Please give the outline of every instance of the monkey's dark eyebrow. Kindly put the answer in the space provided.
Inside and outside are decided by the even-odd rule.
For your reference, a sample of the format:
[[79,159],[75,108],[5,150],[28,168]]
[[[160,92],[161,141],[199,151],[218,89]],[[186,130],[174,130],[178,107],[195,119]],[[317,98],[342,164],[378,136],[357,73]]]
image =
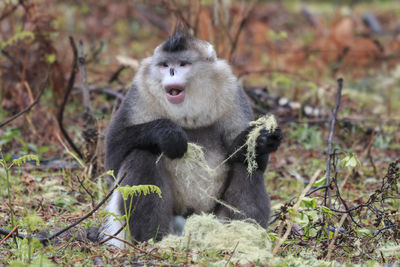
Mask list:
[[181,65],[182,63],[187,64],[192,64],[192,62],[188,60],[180,60],[178,61]]
[[163,66],[168,65],[167,61],[162,61],[156,64],[159,66]]

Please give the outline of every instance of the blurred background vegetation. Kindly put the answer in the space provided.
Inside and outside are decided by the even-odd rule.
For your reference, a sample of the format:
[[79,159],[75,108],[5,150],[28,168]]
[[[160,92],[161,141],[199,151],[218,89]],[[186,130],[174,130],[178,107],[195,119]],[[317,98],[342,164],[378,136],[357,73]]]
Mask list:
[[[154,48],[172,33],[177,22],[182,22],[192,29],[194,35],[213,44],[219,57],[229,61],[241,84],[252,99],[256,113],[273,112],[283,130],[285,138],[279,151],[272,155],[266,179],[277,220],[269,229],[276,236],[285,220],[282,216],[317,170],[325,170],[330,116],[336,97],[336,79],[341,77],[345,80],[334,143],[339,160],[349,156],[357,159],[361,164],[347,164],[334,169],[334,175],[342,185],[343,194],[349,206],[366,203],[372,193],[380,188],[388,166],[400,157],[400,6],[398,1],[314,1],[164,0],[134,1],[86,0],[1,0],[0,6],[0,123],[29,106],[39,96],[44,83],[43,94],[31,111],[0,127],[0,147],[4,163],[25,154],[39,155],[40,167],[28,164],[24,167],[11,169],[13,195],[12,200],[19,225],[29,225],[23,219],[34,214],[42,218],[47,228],[64,225],[80,216],[102,198],[106,192],[102,179],[104,150],[102,142],[110,116],[129,87],[141,59],[152,54]],[[399,236],[398,189],[390,192],[390,199],[377,208],[384,213],[375,212],[367,208],[358,210],[357,225],[348,222],[347,230],[332,258],[341,261],[384,263],[398,261],[399,249],[384,255],[377,249],[388,244],[396,244]],[[323,212],[318,215],[309,211],[315,209],[314,202],[322,206],[323,192],[317,192],[297,222],[303,233],[291,236],[281,256],[293,253],[301,254],[311,248],[318,248],[315,257],[324,258],[327,254],[329,235],[319,236],[308,234],[322,225],[333,225],[341,219],[339,213],[328,220]],[[83,156],[87,154],[86,140],[83,131],[87,122],[82,117],[82,78],[79,74],[69,36],[83,41],[88,83],[96,125],[99,135],[95,156],[79,165],[73,156],[74,150],[60,130],[61,124]],[[10,202],[4,167],[0,172],[0,227],[11,228]],[[7,244],[1,255],[0,263],[23,258],[18,252],[20,247]],[[85,259],[85,251],[77,253],[74,249],[86,246],[79,240],[71,246],[70,255],[79,263],[93,264],[92,259]],[[355,230],[363,228],[379,230],[380,236],[352,236]],[[44,250],[54,263],[68,263],[62,253]],[[108,255],[112,264],[120,261],[108,250],[94,253]],[[98,225],[98,218],[87,221],[85,226]],[[298,105],[278,105],[285,100],[295,101]],[[304,106],[316,110],[312,114],[304,112]],[[338,211],[342,204],[339,200],[333,203]],[[43,249],[36,249],[35,253],[42,255]]]

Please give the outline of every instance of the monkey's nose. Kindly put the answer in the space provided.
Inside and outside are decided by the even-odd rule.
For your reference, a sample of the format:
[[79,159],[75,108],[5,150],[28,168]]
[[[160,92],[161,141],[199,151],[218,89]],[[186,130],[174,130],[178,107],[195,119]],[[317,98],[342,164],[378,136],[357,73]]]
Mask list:
[[174,76],[174,71],[175,73],[174,68],[170,68],[170,75],[173,76]]

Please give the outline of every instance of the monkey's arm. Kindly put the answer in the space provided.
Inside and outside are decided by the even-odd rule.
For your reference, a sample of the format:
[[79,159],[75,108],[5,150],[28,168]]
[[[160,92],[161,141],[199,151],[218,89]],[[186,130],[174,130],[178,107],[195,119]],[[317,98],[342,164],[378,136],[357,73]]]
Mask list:
[[167,119],[159,119],[150,122],[123,127],[124,123],[117,120],[111,125],[106,139],[106,168],[109,170],[113,170],[117,173],[120,166],[124,158],[134,149],[138,149],[147,150],[156,154],[164,153],[168,157],[172,159],[182,157],[187,149],[187,136],[183,129],[173,122]]
[[[262,129],[259,136],[256,141],[256,160],[258,167],[258,169],[264,171],[266,167],[268,159],[268,154],[276,151],[279,146],[282,139],[282,134],[280,128],[275,129],[277,130],[271,131],[267,131],[266,129]],[[254,127],[255,126],[250,126],[240,133],[234,140],[228,151],[229,151],[229,155],[233,155],[230,159],[230,163],[237,162],[245,162],[246,160],[247,146],[243,144],[245,144],[249,134]]]

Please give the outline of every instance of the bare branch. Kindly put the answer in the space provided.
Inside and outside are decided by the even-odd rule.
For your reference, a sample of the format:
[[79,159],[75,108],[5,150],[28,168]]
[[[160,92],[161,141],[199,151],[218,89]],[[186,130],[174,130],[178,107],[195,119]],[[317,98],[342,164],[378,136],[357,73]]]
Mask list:
[[85,68],[86,60],[86,56],[84,52],[83,44],[82,40],[79,40],[78,57],[79,69],[82,81],[82,91],[84,111],[82,117],[84,121],[84,125],[83,136],[85,140],[86,144],[86,149],[84,157],[86,163],[92,163],[96,157],[96,151],[98,140],[98,131],[95,118],[92,113],[92,108],[90,98],[89,88],[87,80],[86,67]]
[[330,261],[331,255],[332,252],[335,246],[335,242],[339,232],[339,230],[343,224],[346,218],[347,218],[347,214],[343,214],[339,222],[336,227],[333,237],[330,243],[328,248],[328,252],[326,258],[327,261]]
[[77,70],[77,49],[75,43],[75,42],[72,36],[70,36],[69,39],[71,47],[73,51],[73,60],[72,67],[69,80],[66,88],[64,96],[63,101],[60,106],[57,118],[58,124],[62,134],[76,154],[82,159],[83,157],[82,153],[74,143],[70,136],[68,134],[63,125],[63,116],[65,107],[68,101],[69,96],[73,88],[74,83]]
[[229,55],[229,61],[233,60],[232,59],[233,53],[235,52],[240,35],[249,17],[249,16],[254,8],[256,3],[257,3],[257,0],[255,0],[250,3],[250,7],[247,10],[243,16],[238,28],[233,39],[232,44],[231,42],[231,47]]
[[[4,238],[0,241],[0,245],[2,245],[16,230],[17,232],[18,226],[17,224],[9,233],[6,233],[8,234],[4,237],[6,238]],[[1,231],[0,233],[2,233]]]
[[0,17],[0,21],[1,21],[10,15],[17,9],[20,4],[21,3],[16,3],[18,4],[13,5],[10,9],[2,13]]
[[83,40],[79,40],[78,45],[78,59],[79,69],[82,81],[82,86],[83,104],[85,112],[91,112],[91,105],[89,91],[88,87],[86,70],[85,66],[86,62],[86,56],[84,52],[83,44]]
[[329,187],[330,183],[330,168],[331,164],[332,148],[332,143],[335,125],[336,121],[337,113],[339,108],[341,97],[341,93],[343,85],[343,80],[344,79],[340,78],[337,80],[338,84],[337,95],[335,108],[334,108],[330,125],[330,130],[328,140],[328,154],[327,159],[326,176],[326,180],[325,187],[326,185],[325,194],[325,206],[327,206],[327,198],[328,200],[328,207],[331,208],[331,204],[330,189]]

